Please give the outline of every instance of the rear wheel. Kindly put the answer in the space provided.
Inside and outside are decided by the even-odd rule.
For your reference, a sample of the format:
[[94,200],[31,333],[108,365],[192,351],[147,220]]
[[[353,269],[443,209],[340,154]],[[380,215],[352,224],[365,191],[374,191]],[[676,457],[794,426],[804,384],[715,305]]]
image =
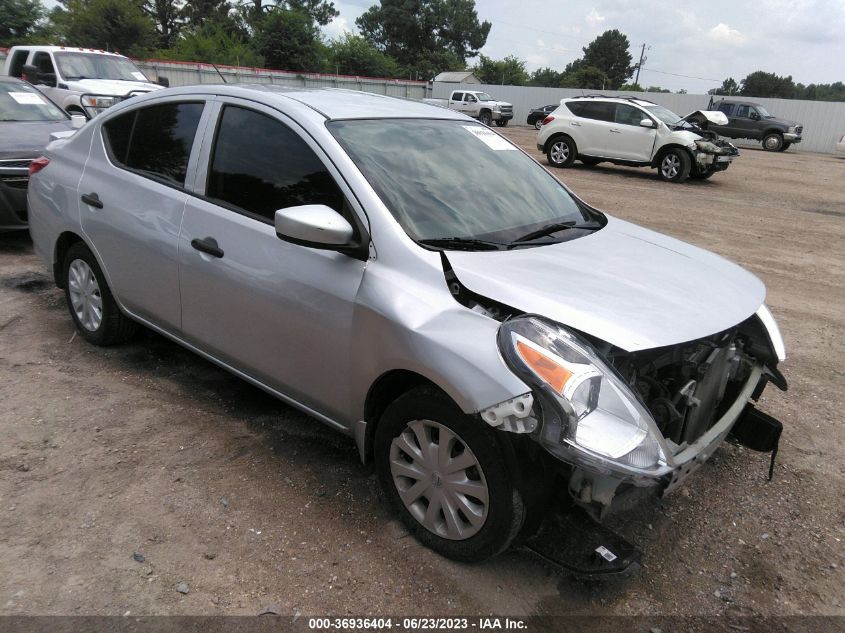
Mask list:
[[575,161],[577,154],[577,149],[573,140],[568,137],[563,136],[555,139],[550,142],[546,153],[548,161],[554,167],[568,167]]
[[782,151],[782,147],[784,143],[782,135],[778,133],[769,133],[764,136],[762,140],[762,145],[765,151]]
[[390,502],[409,530],[420,542],[442,555],[456,560],[477,561],[493,556],[505,550],[518,534],[525,518],[525,508],[505,464],[506,460],[492,430],[481,422],[464,414],[451,400],[434,388],[424,387],[412,390],[395,401],[385,411],[376,430],[375,443],[376,467],[381,484]]
[[542,126],[543,119],[541,118],[539,118],[535,120],[534,125],[535,129],[540,130]]
[[96,259],[84,243],[78,242],[69,248],[64,261],[64,288],[67,305],[79,333],[84,339],[94,344],[104,346],[120,343],[130,339],[137,331],[138,325],[122,313],[116,303]]
[[663,153],[658,163],[658,173],[660,178],[668,182],[678,183],[682,183],[689,177],[691,168],[691,160],[690,156],[685,150],[677,148],[672,148]]

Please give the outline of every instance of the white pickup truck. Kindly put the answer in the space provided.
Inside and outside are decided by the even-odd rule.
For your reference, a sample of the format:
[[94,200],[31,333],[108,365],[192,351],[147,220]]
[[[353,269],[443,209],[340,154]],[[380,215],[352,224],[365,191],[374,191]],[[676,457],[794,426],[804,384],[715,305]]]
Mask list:
[[158,79],[161,84],[150,81],[128,57],[100,50],[53,46],[35,46],[23,45],[12,47],[6,60],[4,74],[25,79],[70,114],[83,114],[89,119],[111,106],[127,98],[162,88],[168,82]]
[[440,106],[459,111],[478,120],[482,123],[489,126],[495,121],[497,126],[504,127],[513,116],[513,104],[494,100],[489,94],[481,91],[463,90],[454,90],[449,99],[422,99],[427,103]]

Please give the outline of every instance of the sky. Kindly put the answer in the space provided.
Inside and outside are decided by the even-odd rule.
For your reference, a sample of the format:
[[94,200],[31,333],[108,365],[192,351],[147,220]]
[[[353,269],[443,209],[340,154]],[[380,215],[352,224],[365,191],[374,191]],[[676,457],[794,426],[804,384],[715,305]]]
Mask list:
[[[845,0],[751,0],[745,2],[714,0],[693,3],[682,0],[563,0],[475,0],[479,19],[491,21],[492,27],[482,53],[497,60],[511,54],[525,61],[529,72],[548,65],[559,72],[570,62],[582,55],[582,48],[605,30],[618,29],[627,35],[631,44],[630,51],[636,62],[643,42],[648,48],[639,84],[698,93],[720,86],[725,77],[733,77],[738,82],[751,72],[761,70],[784,76],[790,75],[797,84],[845,82]],[[323,29],[326,37],[335,37],[346,31],[356,32],[355,19],[377,0],[333,0],[341,15]]]

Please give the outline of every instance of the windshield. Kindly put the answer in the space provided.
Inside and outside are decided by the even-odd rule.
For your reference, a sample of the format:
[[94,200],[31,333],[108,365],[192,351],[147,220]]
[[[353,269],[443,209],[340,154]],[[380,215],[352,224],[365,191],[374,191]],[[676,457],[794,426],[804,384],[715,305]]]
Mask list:
[[480,92],[482,93],[476,93],[478,100],[483,102],[488,101],[493,101],[492,97],[486,93]]
[[774,118],[764,107],[760,106],[755,106],[756,109],[761,117],[766,118]]
[[668,125],[676,125],[682,118],[673,112],[661,106],[654,105],[652,106],[643,106],[648,112],[663,122]]
[[417,241],[446,239],[483,240],[504,246],[537,229],[555,223],[572,223],[578,225],[598,217],[578,204],[557,179],[509,142],[485,126],[463,121],[382,119],[329,122],[328,127],[364,175],[395,218],[411,238]]
[[60,74],[65,80],[94,79],[102,79],[132,81],[148,81],[147,77],[127,58],[112,55],[68,52],[58,52],[55,56]]
[[0,82],[0,121],[65,121],[69,118],[64,112],[35,89],[27,84],[15,82]]

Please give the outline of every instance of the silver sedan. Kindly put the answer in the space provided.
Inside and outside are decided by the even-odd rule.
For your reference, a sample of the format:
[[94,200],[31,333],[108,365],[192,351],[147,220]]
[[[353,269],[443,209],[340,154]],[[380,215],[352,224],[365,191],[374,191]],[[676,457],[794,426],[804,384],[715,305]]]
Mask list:
[[356,92],[231,85],[162,90],[112,107],[70,138],[51,143],[33,175],[29,191],[31,231],[36,250],[53,272],[81,336],[95,345],[119,344],[132,336],[139,324],[161,333],[354,439],[364,462],[373,461],[388,499],[416,537],[441,554],[466,561],[490,557],[532,532],[558,492],[599,517],[629,488],[669,493],[731,433],[760,423],[749,404],[769,381],[786,386],[777,366],[786,353],[759,279],[716,255],[607,215],[581,201],[537,162],[497,133],[458,113],[425,104]]

